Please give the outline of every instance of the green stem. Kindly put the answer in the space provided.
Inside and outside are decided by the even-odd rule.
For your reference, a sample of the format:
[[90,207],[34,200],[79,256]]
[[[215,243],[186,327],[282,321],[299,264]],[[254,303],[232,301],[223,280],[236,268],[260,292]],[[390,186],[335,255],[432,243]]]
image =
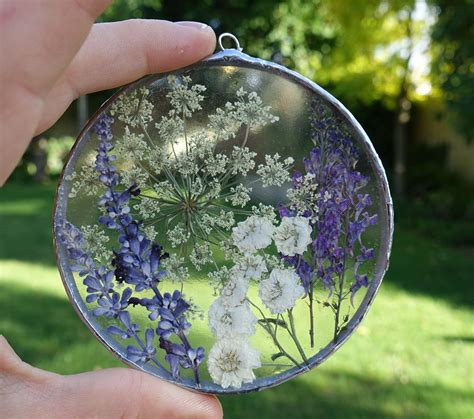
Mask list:
[[297,337],[296,331],[294,323],[294,320],[292,312],[293,309],[289,309],[288,312],[288,318],[289,318],[291,333],[289,330],[289,333],[293,340],[305,364],[308,364],[308,360],[300,343]]

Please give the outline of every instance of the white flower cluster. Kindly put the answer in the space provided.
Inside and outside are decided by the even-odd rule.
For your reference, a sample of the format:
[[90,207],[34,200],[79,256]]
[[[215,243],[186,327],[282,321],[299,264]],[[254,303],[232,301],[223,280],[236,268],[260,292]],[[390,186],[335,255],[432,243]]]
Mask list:
[[273,186],[280,186],[289,181],[290,179],[289,170],[294,161],[293,157],[287,157],[284,161],[280,161],[281,156],[277,153],[275,153],[274,156],[269,155],[265,155],[265,164],[261,164],[258,166],[257,173],[261,178],[262,183],[264,187]]
[[213,381],[225,388],[231,386],[239,389],[243,383],[252,382],[255,378],[253,369],[260,367],[260,353],[250,346],[248,338],[255,334],[257,319],[245,300],[248,288],[248,279],[243,275],[239,275],[240,271],[233,269],[229,272],[227,269],[220,272],[221,277],[226,276],[228,279],[221,291],[221,295],[210,306],[208,314],[208,322],[211,333],[215,336],[216,340],[208,355],[208,369]]
[[99,180],[97,172],[95,167],[95,163],[87,163],[81,166],[79,174],[76,173],[78,172],[74,172],[65,179],[72,182],[71,189],[69,193],[69,198],[75,198],[79,192],[85,193],[87,197],[88,196],[96,196],[103,187],[103,184]]
[[[279,226],[275,227],[272,220],[262,216],[252,215],[233,228],[231,237],[233,244],[240,252],[232,268],[223,267],[210,274],[211,278],[220,285],[220,295],[212,304],[208,313],[209,328],[217,340],[209,352],[208,369],[213,381],[225,388],[229,386],[240,388],[242,383],[251,382],[256,378],[253,369],[261,367],[259,353],[250,347],[248,338],[254,334],[257,320],[246,300],[250,280],[260,281],[259,296],[263,303],[272,314],[281,314],[293,307],[298,299],[304,295],[304,289],[294,268],[284,268],[277,258],[268,258],[268,262],[258,252],[267,247],[274,241],[278,251],[288,256],[303,253],[311,242],[311,228],[307,219],[303,217],[284,217]],[[267,277],[270,266],[271,272]]]
[[311,227],[309,223],[309,219],[301,216],[297,216],[295,217],[283,217],[280,225],[276,229],[273,237],[278,251],[286,256],[294,256],[298,254],[303,254],[308,246],[312,242],[311,235]]
[[153,105],[148,98],[149,90],[145,88],[140,88],[130,92],[128,92],[118,97],[114,102],[109,113],[113,116],[117,116],[119,120],[132,127],[135,127],[139,125],[147,126],[148,122],[152,120]]
[[242,184],[239,184],[235,187],[230,188],[231,195],[225,199],[228,203],[230,201],[233,206],[237,207],[239,206],[243,208],[250,200],[250,195],[252,188],[247,187]]
[[[289,202],[289,208],[298,215],[303,215],[308,208],[311,208],[313,214],[312,221],[317,221],[318,205],[320,198],[320,194],[318,191],[318,185],[315,180],[315,175],[311,173],[307,173],[296,183],[296,187],[287,189],[287,195]],[[326,191],[324,198],[329,200],[330,196],[329,193]]]
[[135,166],[130,168],[126,169],[121,172],[120,180],[120,184],[121,184],[127,188],[133,185],[135,185],[141,189],[145,188],[149,179],[149,173],[140,167],[139,166]]
[[304,289],[299,283],[299,278],[294,269],[273,269],[268,279],[263,280],[260,285],[259,294],[262,301],[269,310],[274,314],[281,314],[295,305],[296,301],[304,295]]
[[116,142],[115,147],[115,151],[118,156],[125,159],[135,160],[143,160],[145,156],[148,156],[150,149],[144,139],[144,135],[130,132],[129,128],[130,127],[126,126],[124,135]]
[[187,230],[183,224],[179,223],[172,229],[167,231],[168,240],[169,240],[172,246],[172,247],[176,247],[187,242],[192,234]]
[[160,211],[160,204],[159,200],[151,198],[146,197],[142,197],[142,198],[139,202],[132,207],[137,210],[141,217],[145,220],[156,217],[156,216]]
[[201,109],[200,103],[205,98],[200,94],[207,90],[205,86],[197,84],[190,86],[192,79],[188,76],[184,76],[181,78],[170,76],[168,78],[169,83],[172,84],[172,91],[167,95],[173,108],[177,111],[179,115],[183,115],[184,117],[188,117],[192,116],[192,113]]
[[87,225],[80,228],[86,243],[86,249],[91,252],[94,258],[102,262],[111,260],[112,252],[106,245],[109,241],[109,236],[101,229],[99,225]]
[[170,254],[169,257],[163,260],[163,266],[166,272],[166,277],[173,282],[179,282],[181,283],[186,281],[189,276],[189,272],[187,267],[186,267],[184,258],[180,257],[175,254]]

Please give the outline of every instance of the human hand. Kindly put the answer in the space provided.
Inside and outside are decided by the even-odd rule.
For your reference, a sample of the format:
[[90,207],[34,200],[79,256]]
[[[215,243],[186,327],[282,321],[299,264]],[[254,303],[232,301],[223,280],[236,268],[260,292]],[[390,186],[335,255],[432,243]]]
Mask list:
[[[93,24],[94,20],[107,6],[110,0],[50,0],[42,2],[35,0],[3,0],[0,4],[0,55],[2,59],[0,70],[0,185],[4,183],[18,162],[32,137],[42,132],[53,124],[75,98],[84,94],[125,84],[148,74],[170,70],[190,64],[213,52],[215,45],[215,34],[208,26],[192,22],[173,23],[164,21],[134,20],[108,24]],[[0,417],[200,417],[207,418],[222,417],[222,410],[217,398],[189,392],[141,372],[129,369],[113,369],[68,376],[62,376],[37,369],[23,363],[0,334]]]
[[201,418],[210,419],[222,417],[222,409],[216,397],[190,392],[141,372],[132,369],[118,368],[91,372],[69,376],[63,376],[37,369],[25,363],[16,355],[3,336],[0,335],[0,418],[7,418],[94,418],[126,418],[130,417],[175,418]]
[[28,0],[3,0],[0,4],[0,56],[2,60],[0,68],[0,186],[4,183],[17,164],[32,138],[48,128],[59,118],[73,100],[82,95],[101,90],[113,88],[135,80],[147,74],[167,71],[188,65],[212,53],[215,47],[215,34],[209,26],[194,22],[173,22],[150,20],[134,20],[103,24],[92,24],[98,16],[112,0],[50,0],[46,1]]

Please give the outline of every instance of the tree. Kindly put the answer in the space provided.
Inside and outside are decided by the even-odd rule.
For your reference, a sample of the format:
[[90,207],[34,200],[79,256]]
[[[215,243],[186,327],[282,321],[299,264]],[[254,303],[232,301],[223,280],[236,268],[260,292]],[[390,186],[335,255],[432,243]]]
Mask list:
[[433,78],[442,90],[444,99],[449,110],[453,124],[467,140],[472,140],[474,136],[474,17],[474,0],[430,0],[436,8],[438,16],[436,24],[433,26],[432,37],[434,45],[434,57],[432,69]]

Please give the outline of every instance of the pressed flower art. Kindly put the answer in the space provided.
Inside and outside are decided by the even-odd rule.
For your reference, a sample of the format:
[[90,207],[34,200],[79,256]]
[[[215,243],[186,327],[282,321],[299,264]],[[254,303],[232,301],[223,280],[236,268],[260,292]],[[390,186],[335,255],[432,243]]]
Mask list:
[[[100,109],[81,135],[69,159],[59,187],[54,223],[59,265],[69,293],[81,316],[111,350],[134,366],[183,386],[214,393],[244,391],[272,386],[321,362],[350,335],[365,313],[379,285],[385,267],[390,235],[390,212],[384,199],[386,183],[377,158],[360,128],[336,101],[314,85],[269,69],[239,53],[222,52],[202,64],[166,75],[149,76],[122,90]],[[247,65],[230,65],[241,60]]]

